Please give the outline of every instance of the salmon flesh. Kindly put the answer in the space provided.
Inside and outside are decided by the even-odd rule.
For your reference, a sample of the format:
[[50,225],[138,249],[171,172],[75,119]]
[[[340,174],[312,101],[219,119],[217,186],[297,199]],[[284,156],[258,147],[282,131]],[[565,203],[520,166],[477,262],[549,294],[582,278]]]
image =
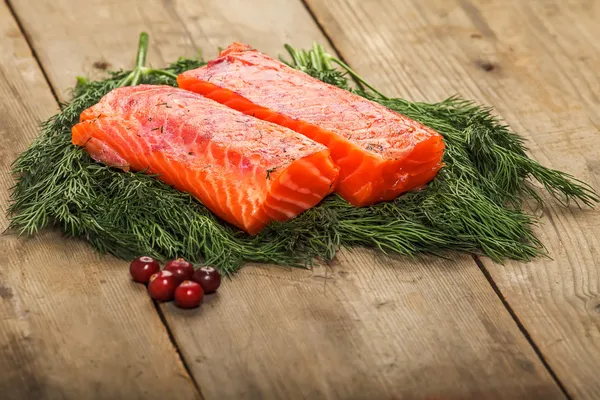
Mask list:
[[441,135],[429,127],[391,110],[384,106],[332,85],[327,84],[255,50],[246,45],[234,43],[204,67],[182,73],[178,78],[178,85],[182,88],[198,93],[247,114],[294,130],[328,147],[335,164],[341,169],[336,191],[349,202],[357,207],[393,199],[403,192],[423,186],[434,178],[442,166],[444,143]]
[[141,171],[158,175],[158,179],[197,198],[216,215],[251,234],[256,234],[272,220],[286,221],[314,206],[335,189],[338,171],[330,156],[330,149],[287,128],[251,117],[195,93],[168,86],[141,85],[115,89],[103,97],[100,102],[82,113],[78,124],[72,128],[72,143],[84,147],[92,158],[107,165],[125,170]]

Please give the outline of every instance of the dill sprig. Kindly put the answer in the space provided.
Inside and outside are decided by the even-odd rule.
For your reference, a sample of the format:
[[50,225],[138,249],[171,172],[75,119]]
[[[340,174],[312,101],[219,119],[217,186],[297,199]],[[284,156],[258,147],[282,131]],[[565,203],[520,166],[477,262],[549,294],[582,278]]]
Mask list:
[[[99,101],[101,97],[116,87],[139,83],[176,85],[175,75],[205,64],[201,59],[181,59],[162,70],[144,68],[146,39],[142,37],[134,70],[113,72],[107,80],[91,82],[78,77],[71,103],[62,105],[61,112],[42,124],[41,135],[12,165],[17,181],[11,192],[10,228],[28,236],[51,224],[59,226],[68,236],[85,237],[97,250],[128,260],[143,253],[162,259],[179,257],[214,265],[226,273],[231,273],[248,261],[307,266],[317,257],[331,260],[341,246],[368,246],[388,253],[411,254],[423,252],[441,255],[447,250],[486,255],[498,261],[508,258],[527,260],[546,252],[531,230],[536,220],[521,208],[526,195],[542,201],[534,185],[534,179],[566,206],[571,201],[591,206],[599,199],[589,186],[562,172],[546,168],[527,156],[523,138],[513,133],[491,114],[490,109],[456,97],[433,104],[386,98],[342,62],[329,55],[318,45],[307,51],[286,47],[291,58],[288,64],[326,82],[359,94],[432,127],[443,135],[446,143],[445,166],[434,180],[423,190],[409,192],[394,201],[357,209],[336,195],[329,196],[320,204],[288,222],[271,224],[257,236],[252,237],[221,221],[195,199],[143,173],[125,172],[94,162],[83,149],[70,144],[71,128],[77,121],[81,112]],[[351,86],[348,76],[356,82]]]

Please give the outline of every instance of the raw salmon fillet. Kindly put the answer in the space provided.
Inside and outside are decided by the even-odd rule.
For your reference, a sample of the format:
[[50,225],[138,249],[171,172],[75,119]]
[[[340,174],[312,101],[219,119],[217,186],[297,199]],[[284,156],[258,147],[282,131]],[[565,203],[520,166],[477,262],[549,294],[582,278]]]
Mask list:
[[444,145],[442,136],[432,129],[376,103],[342,89],[322,82],[288,66],[243,44],[235,43],[221,52],[220,56],[203,67],[182,73],[178,78],[178,83],[181,88],[196,92],[242,112],[292,129],[328,147],[334,162],[341,168],[337,192],[354,206],[363,206],[386,200],[390,200],[411,189],[420,187],[433,179],[442,165]]
[[78,124],[72,128],[72,143],[83,147],[97,161],[126,170],[142,171],[159,175],[159,179],[180,190],[192,194],[218,216],[251,234],[256,234],[272,220],[285,221],[312,207],[334,190],[338,172],[326,147],[286,128],[248,116],[195,93],[167,86],[142,85],[115,89],[102,98],[100,102],[82,113]]

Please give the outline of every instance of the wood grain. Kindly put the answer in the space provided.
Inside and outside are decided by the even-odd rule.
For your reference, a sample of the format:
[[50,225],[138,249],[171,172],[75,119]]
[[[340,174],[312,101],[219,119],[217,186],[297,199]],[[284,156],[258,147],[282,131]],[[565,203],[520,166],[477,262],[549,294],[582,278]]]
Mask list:
[[284,51],[283,44],[289,41],[294,46],[310,46],[318,31],[302,6],[294,0],[273,2],[266,1],[252,5],[235,0],[197,2],[168,0],[144,2],[113,0],[90,0],[86,1],[61,0],[57,1],[40,1],[35,3],[16,1],[12,5],[35,44],[35,50],[51,83],[61,100],[67,100],[78,75],[94,78],[106,76],[106,71],[133,67],[138,34],[143,31],[149,32],[151,50],[147,60],[149,65],[163,66],[181,56],[196,57],[201,53],[206,59],[216,56],[219,46],[224,46],[242,37],[267,49],[275,56]]
[[203,393],[207,398],[410,399],[442,398],[447,399],[504,399],[527,398],[554,399],[562,396],[519,332],[513,326],[476,269],[468,269],[457,263],[440,263],[437,259],[420,258],[411,262],[404,259],[383,257],[377,253],[364,250],[342,251],[335,264],[310,271],[289,271],[272,267],[248,266],[200,309],[191,315],[168,304],[167,318],[186,357],[192,372],[201,382]]
[[[544,164],[570,173],[600,189],[599,101],[600,77],[599,71],[600,3],[593,1],[531,1],[405,0],[395,2],[308,0],[310,6],[348,62],[377,87],[386,88],[386,93],[416,100],[436,101],[457,93],[493,106],[515,130],[528,137],[532,155]],[[553,259],[539,259],[529,264],[510,262],[503,266],[483,260],[493,279],[570,395],[578,399],[600,399],[600,382],[597,378],[600,361],[600,211],[564,209],[548,198],[547,206],[537,212],[541,217],[541,226],[536,232],[548,248]]]
[[[181,398],[194,399],[200,397],[183,367],[155,310],[144,289],[130,282],[124,263],[109,257],[97,257],[84,242],[63,239],[59,233],[51,230],[30,239],[20,238],[10,233],[0,236],[0,393],[1,399],[167,399],[172,392],[171,387],[176,385]],[[38,133],[39,123],[58,111],[57,104],[28,46],[4,2],[0,6],[0,143],[0,230],[5,231],[8,222],[4,214],[8,204],[9,188],[14,182],[9,172],[10,164]]]
[[[561,393],[478,268],[469,257],[457,257],[455,261],[424,258],[387,258],[367,250],[341,251],[336,262],[310,271],[253,265],[245,267],[198,311],[181,311],[170,305],[161,308],[189,367],[207,398],[398,398],[417,399],[435,396],[451,399],[478,398],[563,398]],[[150,59],[161,64],[184,54],[193,55],[197,46],[210,50],[235,40],[246,41],[272,55],[282,51],[283,42],[288,41],[297,46],[309,46],[314,39],[324,43],[325,39],[300,2],[279,0],[248,3],[233,1],[148,1],[141,12],[135,1],[108,2],[95,0],[80,6],[65,0],[60,0],[44,6],[42,14],[35,12],[28,3],[15,2],[14,6],[56,90],[65,94],[75,75],[91,69],[100,58],[114,67],[131,65],[138,30],[148,30],[151,35]],[[45,27],[42,15],[54,21]],[[50,50],[59,43],[62,51]]]

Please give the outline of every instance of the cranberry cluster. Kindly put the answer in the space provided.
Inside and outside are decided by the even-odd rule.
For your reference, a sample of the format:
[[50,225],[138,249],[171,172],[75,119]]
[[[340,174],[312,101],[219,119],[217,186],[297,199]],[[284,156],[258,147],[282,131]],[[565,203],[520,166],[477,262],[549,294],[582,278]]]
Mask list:
[[217,270],[208,266],[204,266],[195,270],[193,264],[181,258],[169,261],[162,271],[159,263],[151,257],[141,255],[130,263],[130,273],[134,281],[148,285],[148,292],[153,299],[163,302],[175,300],[176,305],[182,308],[194,308],[199,306],[203,299],[205,293],[213,293],[220,287],[221,277]]

